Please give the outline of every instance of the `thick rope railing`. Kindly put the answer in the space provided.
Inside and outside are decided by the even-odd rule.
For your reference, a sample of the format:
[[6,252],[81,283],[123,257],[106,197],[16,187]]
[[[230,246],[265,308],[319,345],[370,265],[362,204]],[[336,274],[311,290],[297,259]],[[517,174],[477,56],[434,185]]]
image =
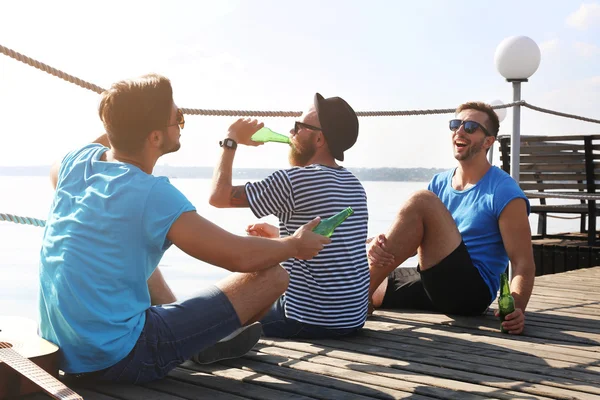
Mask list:
[[[94,84],[85,81],[15,51],[4,46],[0,45],[0,52],[16,60],[24,63],[79,86],[97,93],[102,93],[104,89]],[[217,116],[260,117],[298,117],[303,113],[296,111],[259,111],[237,110],[220,110],[185,108],[181,108],[182,112],[189,115]],[[456,108],[446,108],[444,109],[410,110],[400,111],[360,111],[356,112],[357,116],[362,117],[403,116],[433,115],[436,114],[450,114],[455,113]],[[493,109],[501,109],[520,105],[536,111],[563,117],[581,120],[583,121],[600,124],[600,120],[555,111],[531,105],[522,100],[521,101],[492,106]]]
[[31,225],[39,227],[44,227],[47,221],[29,217],[16,216],[18,215],[0,213],[0,221],[10,222],[27,225]]
[[[102,93],[105,89],[99,86],[83,80],[36,60],[15,51],[4,46],[0,45],[0,52],[18,61],[22,62],[66,81],[97,93]],[[218,110],[187,108],[181,108],[182,112],[189,115],[255,117],[299,117],[303,112],[291,111],[259,111],[237,110]],[[409,110],[393,111],[360,111],[356,112],[357,116],[362,117],[397,116],[411,116],[445,114],[453,114],[457,110],[454,108],[445,108],[443,109]],[[560,112],[528,104],[525,100],[521,101],[492,106],[493,109],[500,109],[512,107],[518,105],[529,108],[533,110],[558,116],[580,120],[593,123],[600,123],[600,120]],[[12,222],[22,224],[44,227],[46,221],[34,218],[17,216],[10,214],[4,214],[0,213],[0,221]]]

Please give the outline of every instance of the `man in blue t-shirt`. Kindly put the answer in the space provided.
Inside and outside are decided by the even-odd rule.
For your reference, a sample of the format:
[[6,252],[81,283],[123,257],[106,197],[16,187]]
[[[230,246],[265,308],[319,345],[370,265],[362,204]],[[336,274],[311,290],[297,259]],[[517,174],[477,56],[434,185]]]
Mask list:
[[[450,121],[451,138],[458,165],[455,169],[436,175],[429,184],[428,189],[414,193],[400,209],[389,231],[372,240],[369,249],[372,303],[375,308],[412,308],[438,311],[450,314],[474,315],[483,313],[495,298],[500,284],[500,275],[511,262],[513,274],[511,291],[515,301],[515,311],[507,316],[503,326],[510,334],[519,334],[524,330],[525,318],[524,313],[533,288],[535,270],[528,217],[530,209],[528,200],[516,182],[508,174],[489,163],[485,154],[495,141],[499,128],[499,118],[489,105],[479,102],[470,102],[457,107],[455,119]],[[395,268],[416,253],[418,257],[417,279],[407,279],[401,268]]]
[[[98,112],[107,132],[92,143],[70,152],[51,169],[50,178],[56,190],[44,232],[40,264],[40,329],[42,336],[60,347],[60,368],[71,377],[84,377],[120,382],[143,383],[162,378],[171,370],[190,357],[201,364],[244,355],[258,341],[262,329],[258,321],[287,288],[289,277],[279,263],[291,257],[310,260],[331,240],[311,232],[318,223],[317,218],[304,225],[291,237],[275,240],[231,234],[201,217],[187,198],[164,177],[153,176],[152,171],[159,157],[180,149],[180,132],[185,123],[182,111],[174,104],[171,84],[167,78],[154,74],[115,83],[102,94]],[[157,267],[164,253],[173,244],[193,257],[237,273],[199,292],[197,296],[178,304]]]

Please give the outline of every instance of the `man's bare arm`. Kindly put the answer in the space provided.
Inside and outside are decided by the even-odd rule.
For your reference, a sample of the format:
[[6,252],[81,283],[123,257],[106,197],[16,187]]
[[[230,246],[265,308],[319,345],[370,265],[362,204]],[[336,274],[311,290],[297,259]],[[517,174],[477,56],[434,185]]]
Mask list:
[[515,301],[515,311],[507,315],[502,323],[503,328],[511,334],[521,334],[525,327],[525,310],[532,292],[535,278],[535,267],[532,248],[530,227],[526,211],[526,204],[524,199],[513,199],[505,208],[499,217],[499,225],[504,245],[511,263],[513,277],[510,285],[512,294]]
[[254,272],[269,268],[289,258],[309,259],[315,256],[331,240],[311,231],[319,223],[318,218],[297,230],[293,236],[282,238],[272,239],[250,236],[236,236],[205,219],[195,212],[184,212],[171,226],[167,238],[183,251],[189,255],[198,259],[234,272]]
[[159,268],[157,267],[150,277],[147,282],[151,300],[151,305],[168,304],[177,301],[175,296],[166,282]]
[[513,278],[511,282],[511,291],[515,301],[515,306],[525,311],[527,305],[533,289],[535,274],[535,266],[532,247],[530,226],[526,211],[526,202],[522,199],[515,199],[508,204],[503,211],[499,219],[499,225],[504,245],[511,262]]
[[215,207],[221,208],[238,207],[248,207],[249,205],[246,195],[244,186],[232,186],[232,167],[235,154],[235,149],[223,149],[221,157],[219,162],[213,173],[212,188],[211,194],[208,203]]

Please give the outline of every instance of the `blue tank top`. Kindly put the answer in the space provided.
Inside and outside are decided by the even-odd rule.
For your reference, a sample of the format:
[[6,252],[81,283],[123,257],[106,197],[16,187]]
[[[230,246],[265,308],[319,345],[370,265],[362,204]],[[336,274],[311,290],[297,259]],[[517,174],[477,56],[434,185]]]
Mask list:
[[436,194],[447,207],[455,221],[475,266],[490,289],[491,299],[495,300],[500,284],[500,275],[507,267],[509,259],[502,240],[498,220],[504,208],[508,203],[517,198],[523,198],[527,205],[527,214],[530,214],[530,205],[526,196],[512,177],[499,168],[492,166],[482,178],[473,186],[463,191],[455,190],[452,186],[452,179],[455,169],[435,175],[427,188]]

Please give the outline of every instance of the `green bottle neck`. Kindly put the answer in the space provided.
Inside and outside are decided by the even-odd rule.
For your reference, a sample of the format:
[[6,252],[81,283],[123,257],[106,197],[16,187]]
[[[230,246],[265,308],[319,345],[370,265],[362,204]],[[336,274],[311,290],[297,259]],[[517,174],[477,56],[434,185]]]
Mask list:
[[501,279],[501,296],[510,296],[511,294],[510,286],[507,275],[506,274],[502,274]]

